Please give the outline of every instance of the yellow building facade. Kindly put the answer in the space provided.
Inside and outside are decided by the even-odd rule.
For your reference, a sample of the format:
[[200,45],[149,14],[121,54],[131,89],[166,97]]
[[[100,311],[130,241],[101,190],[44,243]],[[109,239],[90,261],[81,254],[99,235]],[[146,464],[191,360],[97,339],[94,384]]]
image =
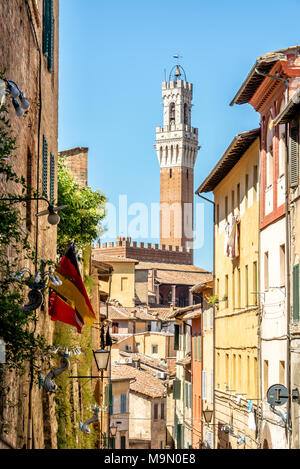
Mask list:
[[219,162],[197,191],[197,193],[213,191],[215,206],[214,236],[215,240],[214,263],[214,295],[209,299],[215,310],[215,326],[214,349],[215,356],[214,395],[215,448],[257,448],[255,416],[259,394],[258,336],[259,300],[259,179],[258,175],[259,161],[259,129],[237,135]]

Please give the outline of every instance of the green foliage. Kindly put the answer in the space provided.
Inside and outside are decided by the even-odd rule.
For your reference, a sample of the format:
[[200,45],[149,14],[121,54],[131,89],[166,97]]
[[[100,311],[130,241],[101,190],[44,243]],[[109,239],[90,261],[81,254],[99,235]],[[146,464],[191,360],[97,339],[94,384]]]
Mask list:
[[[69,378],[69,373],[63,373],[55,380],[58,387],[58,391],[55,397],[56,407],[56,414],[58,425],[57,442],[58,440],[58,449],[96,449],[98,433],[90,426],[91,431],[89,435],[82,433],[79,428],[79,421],[83,422],[92,416],[92,412],[86,408],[96,404],[92,389],[92,381],[88,379],[83,379],[75,380]],[[84,327],[80,336],[73,327],[57,322],[55,326],[54,342],[70,348],[73,346],[79,346],[85,353],[70,359],[72,365],[77,364],[77,372],[79,376],[90,376],[93,357],[91,342],[91,328]],[[78,397],[78,402],[74,402],[73,395],[73,385],[75,389],[74,395]]]
[[[24,281],[17,281],[13,274],[20,268],[20,264],[25,261],[30,262],[34,259],[34,254],[30,247],[26,232],[21,228],[24,224],[20,212],[20,204],[25,201],[28,190],[25,179],[17,176],[13,169],[12,164],[16,147],[16,139],[12,134],[10,123],[7,117],[7,110],[3,105],[0,109],[0,181],[14,188],[14,193],[0,194],[0,335],[6,343],[6,369],[17,369],[23,372],[25,363],[30,360],[36,368],[41,356],[47,349],[44,337],[35,333],[37,320],[35,311],[27,312],[22,312],[21,308],[27,301],[24,296],[27,289]],[[17,198],[18,203],[4,199]]]
[[60,212],[61,221],[58,227],[58,254],[63,255],[71,241],[74,241],[77,251],[89,244],[100,235],[103,230],[101,226],[100,221],[105,217],[105,204],[106,200],[105,196],[98,191],[93,191],[89,186],[81,188],[75,181],[73,175],[66,165],[64,158],[59,156],[58,161],[58,200],[60,205],[68,205],[65,209]]

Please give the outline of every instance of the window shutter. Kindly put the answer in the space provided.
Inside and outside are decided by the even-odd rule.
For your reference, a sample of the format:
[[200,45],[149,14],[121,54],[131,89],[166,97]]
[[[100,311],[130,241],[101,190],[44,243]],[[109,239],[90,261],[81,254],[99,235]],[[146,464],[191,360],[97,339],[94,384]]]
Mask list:
[[175,412],[174,421],[174,439],[177,440],[178,434],[178,418],[176,413]]
[[202,399],[205,400],[206,400],[206,371],[202,371]]
[[296,187],[298,184],[299,162],[298,164],[299,152],[299,141],[298,126],[293,126],[290,128],[289,149],[289,158],[290,180],[290,187]]
[[298,322],[299,320],[299,264],[297,264],[293,266],[293,322]]
[[48,70],[52,72],[53,68],[53,61],[54,39],[54,25],[53,4],[53,0],[44,0],[43,27],[43,53],[47,58],[47,64]]
[[112,389],[112,385],[110,382],[109,387],[109,401],[110,411],[110,415],[114,414],[113,413],[113,400]]
[[185,402],[187,409],[189,405],[189,396],[188,383],[185,383]]
[[55,159],[53,154],[51,152],[50,155],[50,202],[53,203],[54,201],[54,192],[55,174]]
[[126,394],[122,394],[121,397],[121,413],[126,413]]
[[198,338],[198,361],[201,361],[201,351],[202,353],[201,348],[201,336],[199,333]]
[[194,361],[198,360],[197,359],[197,337],[195,334],[194,339]]
[[42,191],[44,196],[47,197],[48,195],[48,148],[47,141],[45,136],[43,136],[43,144],[42,163]]
[[179,350],[179,330],[180,326],[177,324],[175,324],[174,329],[174,350]]
[[43,11],[43,53],[44,55],[48,55],[49,43],[48,45],[49,37],[49,33],[48,35],[49,27],[49,23],[50,19],[49,14],[49,0],[44,0]]
[[179,379],[177,378],[175,378],[173,382],[173,399],[180,399],[181,393],[181,383]]
[[53,69],[53,59],[54,39],[54,27],[53,6],[53,0],[49,0],[49,26],[48,53],[48,69],[51,73]]
[[189,407],[192,408],[192,384],[190,384],[189,387]]
[[105,386],[105,393],[104,400],[105,406],[108,406],[109,404],[109,387],[107,386]]

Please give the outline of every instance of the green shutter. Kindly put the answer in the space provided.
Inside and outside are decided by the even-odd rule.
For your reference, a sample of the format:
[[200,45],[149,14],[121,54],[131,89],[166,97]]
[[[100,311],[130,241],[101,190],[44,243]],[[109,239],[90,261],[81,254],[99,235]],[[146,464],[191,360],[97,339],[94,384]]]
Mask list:
[[189,396],[188,387],[188,383],[185,383],[185,404],[188,409],[189,403]]
[[49,39],[49,23],[50,19],[49,12],[50,14],[49,7],[49,0],[44,0],[43,5],[43,53],[44,55],[48,55],[48,51],[49,47],[48,43]]
[[112,387],[112,383],[110,383],[109,386],[109,400],[110,412],[109,412],[112,416],[113,412],[113,402]]
[[178,418],[176,413],[175,412],[174,421],[174,439],[177,440],[178,432]]
[[293,322],[298,322],[299,320],[299,264],[297,264],[293,266]]
[[53,203],[55,194],[54,195],[55,179],[55,159],[53,154],[51,152],[50,155],[50,202]]
[[173,399],[177,399],[176,400],[180,399],[181,393],[181,381],[177,378],[175,378],[173,382]]
[[201,351],[202,353],[201,346],[201,336],[199,333],[198,338],[198,361],[201,361]]
[[177,324],[175,324],[174,329],[174,350],[179,350],[179,336],[180,326]]
[[53,69],[53,58],[54,38],[54,26],[53,7],[53,0],[50,0],[49,3],[50,3],[49,8],[49,13],[50,17],[49,22],[49,32],[48,51],[48,69],[51,73]]
[[106,385],[105,387],[104,398],[104,402],[105,406],[108,406],[109,404],[109,386]]
[[299,156],[299,141],[298,126],[291,126],[290,130],[289,145],[289,159],[290,181],[290,187],[296,187],[298,184],[299,164],[298,160]]
[[44,196],[47,197],[48,195],[48,148],[47,141],[45,136],[43,136],[43,144],[42,163],[42,191]]
[[47,58],[47,64],[48,70],[52,72],[53,68],[53,61],[54,39],[54,25],[53,4],[53,0],[44,0],[43,25],[43,53]]

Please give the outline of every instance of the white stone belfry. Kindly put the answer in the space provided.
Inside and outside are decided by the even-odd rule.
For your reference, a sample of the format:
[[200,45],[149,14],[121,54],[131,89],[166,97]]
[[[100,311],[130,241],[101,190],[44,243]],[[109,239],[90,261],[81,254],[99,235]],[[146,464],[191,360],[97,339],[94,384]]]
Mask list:
[[184,80],[175,80],[162,83],[162,93],[164,113],[163,127],[156,127],[156,144],[154,145],[157,153],[159,163],[161,168],[183,167],[190,168],[194,168],[199,148],[198,145],[198,129],[191,126],[191,112],[193,92],[193,85]]

